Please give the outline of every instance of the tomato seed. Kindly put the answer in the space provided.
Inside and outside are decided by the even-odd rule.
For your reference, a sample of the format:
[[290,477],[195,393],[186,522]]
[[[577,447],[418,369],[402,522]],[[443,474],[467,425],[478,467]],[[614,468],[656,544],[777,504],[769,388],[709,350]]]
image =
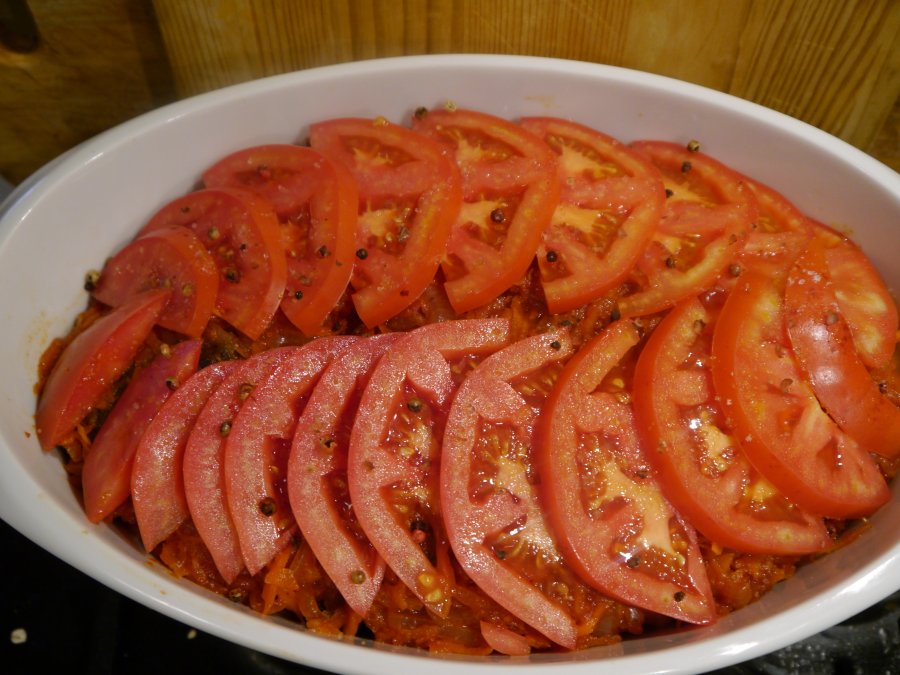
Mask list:
[[351,583],[356,584],[361,584],[365,582],[366,577],[365,573],[361,570],[354,570],[350,575],[350,579]]
[[263,515],[268,517],[273,515],[277,511],[277,506],[274,499],[270,497],[266,497],[260,501],[258,506],[260,511]]
[[240,400],[243,401],[247,399],[250,395],[255,387],[255,385],[251,383],[247,382],[241,384],[238,390],[238,395]]
[[232,424],[231,420],[226,420],[220,425],[219,430],[221,436],[226,437],[229,435],[232,428]]

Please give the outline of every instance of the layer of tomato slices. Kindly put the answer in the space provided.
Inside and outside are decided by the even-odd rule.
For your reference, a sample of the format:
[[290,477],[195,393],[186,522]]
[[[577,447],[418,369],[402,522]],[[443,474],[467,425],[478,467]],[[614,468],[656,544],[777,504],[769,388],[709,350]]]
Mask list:
[[461,313],[486,305],[517,282],[529,267],[559,200],[559,185],[556,175],[556,157],[546,143],[523,127],[503,119],[475,111],[439,109],[417,114],[412,121],[413,129],[440,143],[448,157],[454,160],[462,176],[462,205],[447,244],[447,254],[441,266],[444,278],[444,289],[455,312]]
[[[690,148],[644,140],[630,147],[564,119],[529,118],[520,125],[469,110],[418,111],[410,130],[380,119],[338,119],[312,125],[311,147],[262,145],[226,157],[203,174],[208,187],[171,202],[106,267],[95,289],[92,308],[45,382],[36,418],[41,445],[83,448],[82,485],[89,519],[129,519],[128,493],[143,542],[176,570],[267,613],[290,609],[314,630],[354,634],[363,620],[379,640],[442,652],[526,654],[533,649],[588,647],[671,620],[707,624],[737,596],[752,598],[792,572],[793,560],[827,549],[844,525],[828,521],[869,515],[889,497],[884,477],[898,452],[896,392],[896,307],[872,264],[846,238],[808,219],[780,194]],[[725,587],[735,554],[767,570],[738,589]],[[350,328],[354,337],[314,337]],[[425,324],[402,333],[379,332]]]

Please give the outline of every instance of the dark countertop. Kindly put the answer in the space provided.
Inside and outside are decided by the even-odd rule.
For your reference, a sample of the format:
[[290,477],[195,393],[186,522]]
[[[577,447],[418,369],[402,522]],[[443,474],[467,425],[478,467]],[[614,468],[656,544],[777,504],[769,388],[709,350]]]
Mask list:
[[[239,672],[243,674],[292,675],[323,673],[321,671],[289,663],[194,630],[111,591],[35,545],[0,520],[0,549],[3,553],[2,598],[2,645],[0,659],[5,675],[60,672],[71,673],[149,675],[208,672]],[[799,675],[900,674],[900,592],[851,619],[806,640],[769,655],[719,671],[715,675]]]

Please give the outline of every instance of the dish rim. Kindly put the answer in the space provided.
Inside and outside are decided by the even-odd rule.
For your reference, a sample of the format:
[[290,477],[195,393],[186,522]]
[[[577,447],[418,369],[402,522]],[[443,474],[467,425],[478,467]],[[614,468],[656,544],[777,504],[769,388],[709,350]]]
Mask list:
[[[557,71],[644,86],[669,94],[693,99],[743,115],[752,115],[788,131],[832,154],[842,154],[865,175],[900,200],[900,176],[870,156],[819,129],[775,111],[725,93],[659,75],[612,66],[544,57],[471,54],[397,57],[344,63],[274,76],[230,86],[172,103],[139,116],[88,140],[46,165],[12,192],[0,206],[0,255],[16,228],[27,224],[27,215],[44,194],[69,175],[117,148],[137,132],[146,133],[187,116],[271,89],[298,87],[317,80],[413,69],[485,67]],[[324,669],[338,667],[360,673],[405,672],[405,666],[422,668],[421,651],[399,650],[380,646],[367,652],[365,670],[350,667],[360,649],[349,641],[331,641],[280,622],[241,611],[188,589],[200,602],[192,611],[166,601],[165,596],[135,586],[135,582],[149,583],[149,589],[168,588],[156,572],[130,581],[133,569],[115,571],[94,566],[89,546],[73,554],[69,548],[80,536],[57,538],[58,532],[44,529],[16,503],[16,495],[23,500],[34,497],[12,471],[0,473],[0,517],[50,552],[117,591],[175,619],[234,642],[296,662],[307,640],[310,649],[301,662]],[[617,649],[603,648],[558,657],[536,658],[528,669],[539,672],[566,667],[572,672],[597,672],[598,667],[607,666],[625,674],[658,669],[661,655],[667,662],[668,673],[726,666],[781,648],[849,617],[900,588],[900,542],[882,557],[869,561],[841,584],[838,598],[820,594],[763,621],[763,627],[772,624],[778,637],[761,640],[752,636],[761,630],[760,619],[733,631],[700,628],[709,636],[660,650],[603,659],[594,656]],[[436,673],[459,673],[462,666],[483,665],[482,672],[508,667],[509,658],[483,659],[429,658],[426,666]],[[280,637],[277,645],[247,635],[247,629],[259,629],[261,622]],[[4,429],[0,457],[11,457],[22,478],[27,474],[8,444]],[[281,645],[299,639],[300,647],[287,653]],[[214,618],[221,614],[219,622],[196,614],[199,608]],[[143,553],[126,557],[146,561]],[[87,520],[81,526],[92,539]],[[170,579],[179,589],[184,590],[184,583]],[[690,664],[688,670],[673,661]],[[841,607],[834,613],[833,603]],[[649,641],[667,638],[644,638]]]

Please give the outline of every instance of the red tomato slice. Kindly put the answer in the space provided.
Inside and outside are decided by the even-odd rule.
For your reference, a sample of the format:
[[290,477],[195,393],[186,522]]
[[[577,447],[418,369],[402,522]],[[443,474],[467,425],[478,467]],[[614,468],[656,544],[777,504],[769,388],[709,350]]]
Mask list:
[[350,435],[359,399],[371,372],[380,358],[402,335],[395,333],[374,336],[350,346],[328,366],[312,393],[297,424],[288,461],[287,492],[296,522],[319,562],[353,610],[360,616],[366,616],[383,579],[385,564],[363,532],[350,502],[347,474],[347,457]]
[[413,303],[431,282],[445,253],[447,241],[461,203],[459,176],[454,166],[442,153],[437,144],[409,130],[380,118],[375,120],[353,119],[338,119],[311,125],[310,142],[314,148],[349,168],[357,182],[360,200],[357,239],[357,257],[351,282],[356,291],[352,299],[358,315],[370,329],[385,322]]
[[703,624],[716,620],[715,604],[694,529],[679,516],[664,497],[639,442],[631,406],[619,398],[625,390],[617,366],[641,339],[636,327],[628,320],[611,323],[603,332],[580,349],[562,371],[541,413],[536,449],[536,460],[546,516],[557,537],[567,563],[595,588],[629,604],[692,623]]
[[837,242],[827,247],[825,254],[829,274],[840,311],[847,322],[853,342],[864,364],[873,369],[883,368],[891,361],[897,343],[898,329],[898,308],[884,281],[869,259],[857,245],[842,236]]
[[544,140],[559,156],[559,175],[561,182],[561,197],[538,250],[538,263],[548,308],[554,313],[571,311],[596,299],[625,280],[659,224],[665,201],[665,193],[660,175],[652,164],[617,140],[590,128],[565,120],[553,118],[523,118],[520,125]]
[[122,373],[130,366],[171,296],[171,291],[160,290],[141,295],[98,320],[76,338],[66,347],[46,381],[37,406],[35,418],[36,433],[43,449],[48,450],[60,443],[69,435]]
[[756,200],[739,175],[710,157],[675,144],[661,141],[641,141],[631,144],[633,148],[646,155],[661,172],[669,197],[657,232],[638,263],[637,270],[626,284],[624,297],[619,300],[619,313],[624,317],[651,314],[672,306],[683,299],[696,296],[709,287],[740,252],[743,238],[758,215]]
[[711,386],[710,353],[717,309],[704,307],[698,299],[691,299],[676,306],[656,328],[642,351],[636,367],[633,392],[636,419],[665,495],[687,520],[714,543],[740,551],[778,555],[797,555],[821,551],[833,544],[823,521],[800,510],[753,468],[731,430],[725,423],[720,400]]
[[[758,204],[759,214],[750,231],[738,256],[739,269],[750,268],[774,276],[781,274],[804,249],[813,235],[813,227],[811,221],[786,198],[770,187],[743,175],[742,180],[754,195]],[[731,278],[738,276],[732,273]]]
[[591,629],[582,630],[590,620],[588,615],[604,598],[585,584],[567,567],[539,502],[537,473],[532,452],[537,419],[566,358],[575,350],[567,333],[559,331],[522,339],[483,361],[465,380],[454,399],[444,435],[441,464],[441,505],[450,542],[461,566],[482,591],[521,620],[564,648],[574,649]]
[[228,507],[234,523],[245,565],[251,575],[255,575],[289,542],[296,529],[286,491],[287,459],[296,424],[308,397],[324,369],[336,355],[359,338],[342,336],[320,338],[294,350],[265,380],[261,380],[249,395],[234,419],[231,431],[225,441],[223,466]]
[[743,274],[726,301],[714,332],[712,368],[714,386],[735,429],[738,442],[756,468],[798,506],[814,514],[838,518],[851,518],[870,514],[890,498],[890,492],[875,462],[857,442],[842,431],[822,409],[794,357],[787,334],[783,298],[783,282],[749,271]]
[[186,444],[183,457],[183,473],[185,494],[192,520],[200,536],[210,553],[217,568],[225,581],[230,584],[245,567],[235,526],[228,507],[225,486],[224,463],[224,446],[238,412],[256,386],[261,382],[298,348],[294,347],[283,347],[262,352],[240,363],[239,367],[229,374],[211,396],[199,414]]
[[221,160],[204,173],[203,178],[207,187],[238,187],[252,191],[273,205],[281,224],[282,243],[287,254],[287,283],[281,308],[290,321],[307,335],[313,336],[329,332],[330,328],[323,325],[349,283],[353,266],[357,226],[357,189],[353,177],[343,165],[310,148],[291,145],[266,145],[244,149]]
[[487,304],[520,280],[530,265],[559,200],[559,183],[556,178],[557,162],[554,152],[539,138],[512,122],[474,111],[441,109],[415,116],[413,129],[442,143],[459,168],[463,178],[463,205],[447,245],[447,257],[442,264],[445,281],[444,288],[455,311],[461,313]]
[[525,656],[531,653],[531,645],[526,637],[504,627],[487,621],[480,621],[480,627],[482,635],[485,641],[491,648],[499,653],[511,656]]
[[281,243],[278,222],[272,207],[265,201],[248,191],[230,188],[197,190],[171,202],[154,215],[141,231],[141,235],[154,230],[176,226],[189,227],[214,257],[219,273],[216,314],[252,339],[256,339],[270,323],[284,293],[286,278],[286,265],[284,249]]
[[182,469],[184,448],[197,417],[208,399],[229,372],[239,365],[235,360],[213,364],[199,371],[175,390],[152,420],[141,438],[135,453],[131,481],[131,496],[137,522],[145,550],[151,551],[177,529],[190,516],[185,495]]
[[110,515],[129,497],[134,455],[142,435],[171,393],[195,372],[199,361],[201,345],[199,339],[180,343],[166,353],[162,353],[133,377],[105,420],[85,457],[82,475],[82,482],[85,510],[90,521],[96,523]]
[[437,547],[447,545],[439,507],[438,476],[442,430],[451,399],[460,381],[482,356],[505,344],[509,330],[507,321],[496,319],[456,321],[428,325],[410,332],[383,355],[371,376],[362,396],[351,435],[348,462],[349,490],[354,511],[365,534],[394,573],[435,615],[446,616],[450,613],[452,597],[452,572],[438,567]]
[[217,268],[211,255],[193,233],[186,228],[172,227],[146,233],[123,248],[106,263],[92,294],[99,301],[116,308],[143,292],[162,288],[173,290],[169,301],[158,319],[159,325],[191,337],[201,336],[214,309],[218,290]]
[[816,396],[824,408],[843,430],[868,450],[890,458],[900,455],[900,409],[881,394],[854,345],[849,327],[842,314],[836,295],[835,285],[830,281],[824,241],[817,239],[797,261],[790,272],[785,292],[785,311],[791,344]]

